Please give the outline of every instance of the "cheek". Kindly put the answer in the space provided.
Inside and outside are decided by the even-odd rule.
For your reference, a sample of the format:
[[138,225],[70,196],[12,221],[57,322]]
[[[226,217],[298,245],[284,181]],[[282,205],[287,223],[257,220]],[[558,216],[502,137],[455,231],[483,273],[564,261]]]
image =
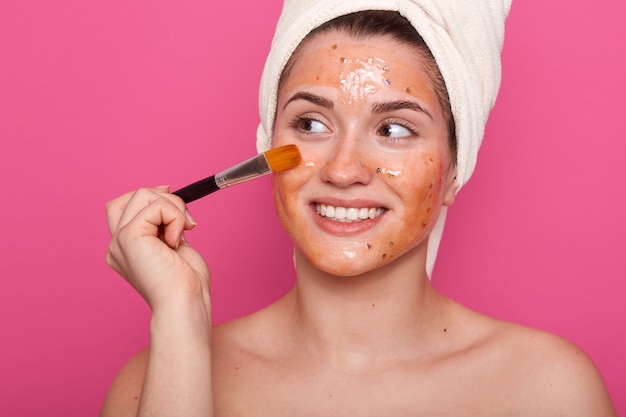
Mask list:
[[420,227],[425,230],[432,226],[441,206],[442,192],[443,165],[441,159],[428,156],[421,161],[423,169],[414,175],[410,184],[406,186],[407,190],[411,190],[407,197],[406,212],[406,218],[407,226]]
[[304,158],[298,167],[285,171],[272,174],[272,179],[276,211],[285,229],[290,233],[301,225],[305,218],[305,214],[303,212],[306,208],[301,192],[304,187],[311,179],[315,174],[317,163],[313,160]]
[[391,235],[385,237],[385,241],[389,246],[384,253],[388,256],[397,256],[410,249],[418,242],[424,239],[433,227],[438,217],[442,202],[442,195],[444,171],[442,158],[434,152],[433,154],[426,154],[408,161],[404,164],[382,168],[379,174],[385,176],[385,180],[396,192],[402,201],[402,212],[398,213],[399,222],[396,230],[390,231]]

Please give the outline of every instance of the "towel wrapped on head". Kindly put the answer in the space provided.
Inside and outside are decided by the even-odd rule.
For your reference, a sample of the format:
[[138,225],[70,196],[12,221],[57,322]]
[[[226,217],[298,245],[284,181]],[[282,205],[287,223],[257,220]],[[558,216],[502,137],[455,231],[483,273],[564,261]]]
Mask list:
[[[257,132],[257,150],[262,153],[271,147],[272,131],[276,109],[278,83],[283,69],[300,42],[315,28],[337,17],[360,11],[371,10],[397,11],[409,21],[425,41],[437,63],[446,85],[456,130],[457,154],[456,178],[461,186],[467,182],[473,172],[488,116],[495,102],[501,79],[501,62],[500,57],[504,35],[504,23],[511,5],[511,0],[285,0],[261,80],[259,102],[261,122]],[[427,259],[427,274],[431,276],[445,221],[447,207],[443,207],[436,224],[429,237]]]

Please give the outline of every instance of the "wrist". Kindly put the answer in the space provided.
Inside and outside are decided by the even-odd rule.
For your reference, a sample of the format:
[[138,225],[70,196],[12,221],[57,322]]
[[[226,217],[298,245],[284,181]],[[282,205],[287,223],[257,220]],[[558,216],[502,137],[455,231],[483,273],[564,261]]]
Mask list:
[[209,342],[210,338],[212,325],[210,312],[201,294],[193,296],[186,294],[177,296],[172,295],[167,301],[159,304],[153,308],[150,324],[151,345],[158,343],[163,340],[167,340],[174,341],[179,340],[188,343],[194,340],[201,342]]

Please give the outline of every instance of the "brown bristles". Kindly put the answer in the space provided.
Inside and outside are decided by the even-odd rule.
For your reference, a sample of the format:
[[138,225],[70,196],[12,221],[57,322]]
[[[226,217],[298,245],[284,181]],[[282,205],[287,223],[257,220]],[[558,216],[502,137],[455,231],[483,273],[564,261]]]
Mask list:
[[301,162],[301,155],[296,145],[290,144],[271,149],[265,152],[265,156],[272,172],[279,172],[296,167]]

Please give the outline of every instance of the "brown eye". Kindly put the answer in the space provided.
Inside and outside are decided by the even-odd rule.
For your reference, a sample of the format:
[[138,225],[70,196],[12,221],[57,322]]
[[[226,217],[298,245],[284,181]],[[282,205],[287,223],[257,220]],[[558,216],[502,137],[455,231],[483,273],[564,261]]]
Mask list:
[[300,124],[300,128],[304,130],[309,131],[312,129],[312,124],[311,120],[305,119],[306,120],[302,120]]
[[303,118],[299,118],[297,126],[301,130],[310,133],[320,133],[329,132],[325,125],[321,122],[315,119],[302,117]]
[[388,125],[384,125],[380,130],[380,134],[384,136],[391,136],[392,132],[392,130],[390,126]]
[[385,137],[396,139],[408,138],[414,136],[415,132],[410,128],[401,124],[397,123],[388,123],[383,125],[378,129],[378,134]]

